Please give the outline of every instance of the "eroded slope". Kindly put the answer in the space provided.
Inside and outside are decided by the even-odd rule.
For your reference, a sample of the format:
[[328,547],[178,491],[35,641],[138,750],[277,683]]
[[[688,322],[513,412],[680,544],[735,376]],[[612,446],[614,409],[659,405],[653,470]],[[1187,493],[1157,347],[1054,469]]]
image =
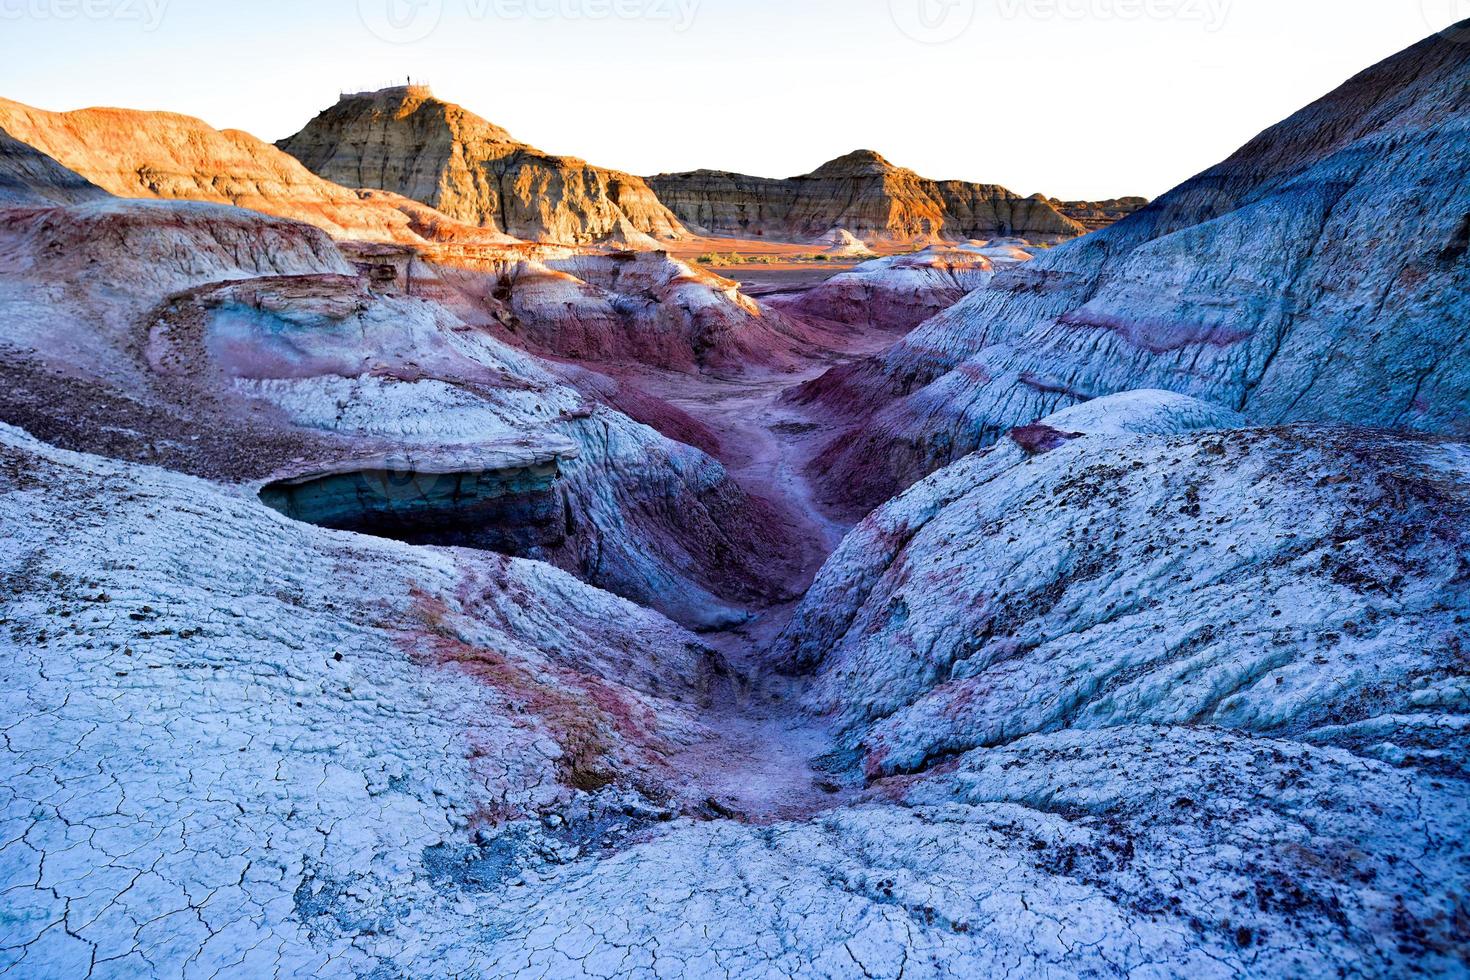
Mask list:
[[872,507],[930,471],[998,438],[1006,430],[1086,399],[1146,386],[1178,391],[1237,409],[1258,423],[1322,420],[1462,433],[1470,423],[1470,332],[1464,328],[1470,303],[1470,188],[1461,176],[1470,165],[1470,122],[1465,95],[1470,69],[1463,46],[1438,35],[1359,75],[1322,100],[1261,135],[1232,157],[1116,225],[1011,269],[874,360],[824,379],[808,392],[830,410],[850,413],[862,420],[819,461],[830,495]]

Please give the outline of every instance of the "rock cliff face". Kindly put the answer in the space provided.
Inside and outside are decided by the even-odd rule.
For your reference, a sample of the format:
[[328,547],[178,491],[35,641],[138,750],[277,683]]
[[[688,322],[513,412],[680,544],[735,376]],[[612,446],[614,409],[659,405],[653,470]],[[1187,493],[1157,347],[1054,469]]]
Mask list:
[[[214,129],[199,119],[173,113],[97,108],[56,114],[0,98],[0,129],[118,197],[188,200],[227,204],[314,224],[336,237],[421,244],[427,236],[414,229],[432,224],[413,212],[420,205],[392,200],[390,195],[361,196],[352,190],[318,178],[290,156],[242,131]],[[458,228],[453,233],[461,239],[478,235],[478,229]]]
[[1060,214],[1044,197],[1023,198],[1000,186],[925,179],[908,169],[895,166],[873,151],[861,150],[831,161],[809,174],[788,179],[771,179],[707,170],[661,175],[648,179],[658,196],[689,226],[711,234],[810,242],[839,227],[867,241],[917,242],[1015,236],[1039,240],[1067,239],[1085,232],[1083,226]]
[[507,132],[456,105],[439,100],[423,87],[402,87],[346,96],[278,145],[323,178],[352,187],[381,188],[427,204],[454,219],[501,231],[522,239],[575,244],[613,240],[632,245],[647,236],[669,239],[684,236],[684,229],[641,178],[591,165],[575,158],[550,155],[513,139]]
[[1462,45],[1437,35],[1361,74],[1328,96],[1256,138],[1237,154],[1116,225],[998,274],[993,281],[874,359],[837,371],[810,387],[807,395],[863,418],[818,463],[831,495],[874,506],[926,473],[996,439],[1008,429],[1086,399],[1144,386],[1179,391],[1242,411],[1253,422],[1330,421],[1452,432],[1470,432],[1470,186],[1461,177],[1470,167],[1469,60]]
[[64,204],[106,198],[107,192],[28,144],[21,142],[0,128],[0,206]]

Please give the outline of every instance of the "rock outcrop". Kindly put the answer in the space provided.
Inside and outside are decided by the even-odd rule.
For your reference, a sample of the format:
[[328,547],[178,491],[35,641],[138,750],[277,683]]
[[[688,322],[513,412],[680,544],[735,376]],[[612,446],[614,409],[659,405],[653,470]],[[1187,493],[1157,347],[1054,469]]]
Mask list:
[[839,227],[868,242],[929,242],[1015,236],[1038,240],[1060,240],[1084,233],[1083,226],[1062,215],[1043,197],[1024,198],[996,185],[930,180],[890,163],[874,151],[860,150],[831,161],[807,175],[786,179],[763,178],[709,170],[660,175],[648,179],[656,194],[690,227],[709,234],[808,242]]
[[1460,176],[1470,168],[1469,62],[1463,45],[1437,35],[1353,78],[1335,92],[1257,137],[1237,154],[1109,229],[1073,242],[1006,272],[878,357],[832,373],[806,393],[861,420],[817,464],[831,497],[875,506],[924,474],[999,438],[1006,430],[1089,398],[1141,387],[1172,389],[1239,410],[1254,422],[1329,421],[1450,432],[1470,432],[1470,186]]
[[683,227],[640,177],[593,166],[576,158],[550,155],[513,139],[508,132],[454,104],[440,101],[425,87],[407,86],[345,96],[278,146],[324,178],[346,186],[383,189],[423,203],[455,219],[529,240],[574,244],[609,241],[630,245],[647,244],[647,238],[675,239],[685,235]]
[[98,108],[56,114],[0,98],[0,129],[117,197],[199,201],[231,205],[312,224],[339,238],[420,244],[430,237],[493,242],[483,231],[440,219],[436,236],[427,231],[435,225],[416,203],[392,199],[392,195],[365,195],[318,178],[290,156],[242,131],[214,129],[199,119],[174,113]]
[[860,239],[845,228],[836,228],[816,240],[814,244],[822,247],[825,255],[843,258],[857,258],[870,259],[876,257],[870,248]]
[[1197,724],[1347,746],[1396,765],[1407,755],[1436,759],[1461,737],[1440,724],[1443,713],[1470,713],[1470,665],[1460,651],[1469,641],[1470,449],[1461,443],[1317,426],[1241,429],[1236,414],[1171,392],[1132,392],[1074,406],[936,473],[868,517],[828,562],[779,647],[789,669],[819,670],[812,706],[837,717],[870,777],[919,772],[952,755],[1044,732],[1138,724]]

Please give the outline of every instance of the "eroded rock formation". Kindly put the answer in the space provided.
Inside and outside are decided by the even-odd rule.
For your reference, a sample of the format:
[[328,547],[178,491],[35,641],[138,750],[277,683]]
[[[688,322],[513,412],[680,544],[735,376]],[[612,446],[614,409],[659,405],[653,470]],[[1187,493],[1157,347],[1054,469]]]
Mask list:
[[[749,366],[789,364],[794,352],[809,348],[813,334],[740,293],[738,285],[674,260],[660,250],[637,253],[527,245],[502,234],[458,221],[417,201],[381,190],[355,192],[315,176],[286,154],[243,133],[215,131],[197,119],[167,114],[95,109],[56,115],[0,100],[0,120],[88,172],[108,190],[125,197],[156,197],[225,203],[311,223],[345,242],[353,258],[368,274],[387,273],[378,285],[404,293],[413,292],[452,304],[466,317],[493,323],[503,339],[537,353],[604,364],[634,360],[681,370],[737,370]],[[108,196],[28,144],[15,142],[0,162],[13,190],[0,189],[12,203],[55,203]]]
[[[419,205],[384,195],[365,195],[318,178],[285,153],[243,131],[214,129],[199,119],[174,113],[98,108],[56,114],[0,98],[0,128],[114,195],[127,198],[154,198],[227,204],[314,224],[338,238],[422,243],[435,222],[420,213]],[[452,229],[453,238],[494,242],[484,231],[466,226]],[[441,219],[440,235],[450,234],[447,223]]]
[[919,252],[871,260],[812,289],[772,302],[776,306],[807,317],[904,333],[963,299],[967,294],[991,282],[994,267],[983,246],[978,244],[961,247],[932,246]]
[[1100,201],[1061,201],[1054,198],[1049,201],[1061,214],[1079,223],[1089,231],[1102,230],[1150,204],[1147,198],[1134,196]]
[[790,668],[819,669],[812,705],[841,719],[870,776],[920,771],[951,754],[1062,728],[1097,729],[1130,724],[1199,724],[1357,747],[1392,764],[1418,752],[1437,758],[1454,736],[1440,726],[1441,714],[1469,711],[1460,646],[1470,635],[1464,621],[1470,497],[1464,445],[1360,430],[1313,427],[1237,428],[1239,416],[1175,393],[1133,392],[1074,406],[1037,425],[1059,438],[1040,440],[1024,430],[929,477],[866,519],[827,565],[783,641]]
[[[1432,204],[1459,207],[1464,103],[1405,92],[1462,80],[1434,41],[1367,81],[1297,149],[1261,147],[1243,167],[1261,195],[1213,220],[1177,225],[1147,210],[1102,235],[1097,265],[1009,242],[950,247],[870,266],[829,294],[833,317],[910,317],[965,275],[995,279],[879,360],[816,386],[830,404],[931,426],[889,430],[835,470],[870,487],[952,460],[856,524],[799,601],[794,593],[849,525],[820,513],[799,473],[830,419],[777,396],[818,364],[738,378],[649,369],[612,378],[507,345],[518,301],[525,332],[564,340],[603,298],[621,314],[577,343],[619,345],[629,323],[693,353],[712,286],[669,259],[520,244],[336,242],[317,227],[213,203],[100,199],[49,207],[48,187],[94,193],[30,154],[0,158],[23,202],[0,213],[0,972],[10,976],[821,977],[1463,977],[1470,968],[1470,450],[1454,419],[1470,388],[1450,311],[1463,310],[1464,231],[1423,213],[1384,219],[1360,266],[1334,236],[1372,202],[1410,208],[1388,171]],[[1429,433],[1251,418],[1290,405],[1374,422],[1393,410],[1401,377],[1413,377]],[[1222,405],[1175,390],[1123,390],[1129,374],[1230,394]],[[730,469],[631,420],[615,406],[726,454]],[[1298,218],[1325,194],[1331,203],[1317,236],[1300,237]],[[1258,321],[1277,343],[1231,361]],[[418,230],[454,220],[397,199]],[[940,379],[929,417],[900,400]],[[507,271],[569,282],[502,289]],[[1359,404],[1377,370],[1391,404]],[[1124,319],[1183,304],[1192,319]],[[652,378],[685,412],[635,387]],[[1364,365],[1348,371],[1338,348],[1354,343]],[[639,304],[688,307],[658,321]]]
[[1060,214],[1044,197],[1024,198],[998,185],[930,180],[890,163],[874,151],[860,150],[831,161],[807,175],[783,180],[706,170],[650,177],[649,183],[658,195],[688,226],[710,234],[806,242],[839,228],[867,241],[922,242],[1015,236],[1039,240],[1071,238],[1084,232],[1083,226]]
[[650,237],[668,239],[685,235],[680,223],[640,177],[592,166],[576,158],[550,155],[513,139],[506,131],[456,105],[439,100],[426,88],[414,86],[347,95],[278,146],[324,178],[351,187],[380,188],[422,202],[457,220],[531,240],[574,244],[607,241],[641,245]]
[[1438,35],[1353,78],[1335,92],[1259,136],[1237,154],[1114,226],[1007,271],[882,355],[819,381],[807,393],[834,410],[855,412],[862,421],[825,453],[819,465],[830,495],[873,507],[924,474],[1000,437],[1006,430],[1089,398],[1138,387],[1162,387],[1232,407],[1259,424],[1316,420],[1450,432],[1470,432],[1470,263],[1465,245],[1470,224],[1470,147],[1465,98],[1470,69],[1463,45]]
[[719,464],[698,450],[675,443],[572,388],[541,364],[426,299],[378,294],[345,261],[329,238],[309,226],[211,204],[113,201],[71,207],[0,212],[0,313],[6,321],[7,384],[0,398],[4,418],[61,444],[218,478],[261,480],[306,461],[321,466],[396,451],[437,469],[474,465],[488,445],[579,449],[563,467],[561,533],[531,553],[702,627],[737,617],[730,604],[781,586],[765,564],[773,556],[764,508],[733,485]]
[[[700,722],[718,665],[690,634],[539,563],[346,536],[288,521],[229,489],[159,469],[60,451],[0,428],[0,517],[19,534],[0,554],[7,589],[3,744],[6,910],[0,961],[24,972],[84,974],[95,959],[148,973],[172,965],[272,974],[586,976],[648,973],[939,977],[1011,969],[1120,975],[1158,967],[1193,976],[1464,973],[1460,888],[1467,877],[1466,688],[1452,569],[1465,529],[1465,449],[1390,436],[1166,431],[1231,422],[1229,413],[1149,398],[1156,407],[1050,420],[1089,433],[1027,464],[1019,447],[952,468],[874,521],[921,519],[906,550],[859,530],[857,608],[876,633],[840,640],[821,689],[865,735],[855,747],[875,777],[859,798],[815,818],[760,825],[692,817],[700,778],[670,768],[681,749],[713,737]],[[848,653],[888,638],[901,662],[913,660],[905,641],[959,614],[974,628],[1015,629],[1014,645],[969,648],[954,680]],[[999,569],[964,561],[966,551],[1001,548],[1010,535],[1025,543],[1014,618],[1001,623],[967,589],[1007,588]],[[1256,521],[1248,549],[1196,548],[1195,537],[1257,501],[1301,536],[1290,544]],[[1434,530],[1393,551],[1391,523],[1369,513],[1381,493],[1399,493]],[[1368,538],[1337,543],[1329,503],[1345,504]],[[901,710],[881,719],[848,670],[871,672],[876,696]],[[975,491],[983,475],[1014,508],[1001,513]],[[1048,681],[1019,686],[1015,659],[1041,669]],[[999,526],[955,540],[944,532],[993,517]],[[1066,553],[1107,563],[1103,569],[1057,564]],[[1026,491],[1069,485],[1059,500]],[[1188,602],[1199,586],[1224,602]]]
[[821,328],[791,318],[741,292],[739,284],[673,258],[663,251],[595,251],[543,247],[483,250],[472,260],[448,258],[433,271],[439,282],[433,294],[468,319],[482,318],[507,341],[539,354],[602,365],[643,365],[675,370],[731,373],[793,366],[825,337]]

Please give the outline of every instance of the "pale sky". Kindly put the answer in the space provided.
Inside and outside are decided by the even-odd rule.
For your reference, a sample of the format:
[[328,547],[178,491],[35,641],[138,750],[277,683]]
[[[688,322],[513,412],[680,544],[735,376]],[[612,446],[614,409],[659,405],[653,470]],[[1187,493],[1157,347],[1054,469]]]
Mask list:
[[929,177],[985,181],[1071,199],[1159,193],[1226,156],[1245,141],[1362,69],[1470,13],[1467,0],[0,0],[0,95],[49,109],[107,105],[179,111],[274,141],[295,131],[344,91],[374,88],[410,75],[540,148],[640,174],[705,167],[772,176],[797,175],[851,149],[870,148]]

